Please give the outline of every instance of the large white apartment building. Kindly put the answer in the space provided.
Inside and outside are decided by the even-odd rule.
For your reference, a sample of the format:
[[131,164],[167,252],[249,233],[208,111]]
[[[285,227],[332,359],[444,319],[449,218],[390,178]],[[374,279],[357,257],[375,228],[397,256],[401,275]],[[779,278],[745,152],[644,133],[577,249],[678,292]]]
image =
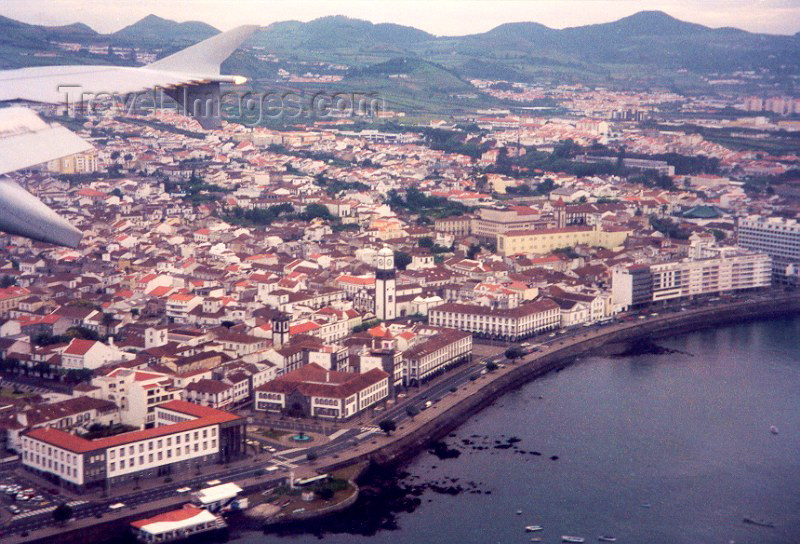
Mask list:
[[24,468],[58,484],[78,491],[94,488],[107,488],[140,478],[153,478],[195,470],[200,467],[237,458],[243,455],[245,450],[245,419],[233,414],[181,401],[171,401],[156,408],[156,427],[92,440],[54,428],[37,428],[23,435],[21,460]]
[[559,328],[561,321],[561,313],[558,304],[548,298],[524,304],[512,309],[495,309],[484,306],[455,303],[448,303],[432,308],[429,312],[429,323],[434,326],[452,328],[472,333],[477,336],[490,337],[514,341],[530,337],[537,333]]
[[753,215],[738,220],[736,231],[738,243],[740,247],[768,254],[772,259],[772,265],[773,279],[778,283],[785,283],[791,275],[796,275],[796,271],[800,266],[800,222],[795,219],[787,219],[779,217],[768,217]]
[[692,243],[689,257],[681,260],[650,265],[638,265],[614,268],[612,272],[612,300],[616,307],[621,310],[654,302],[704,295],[769,287],[771,283],[771,260],[768,255],[735,247],[717,247],[698,240]]

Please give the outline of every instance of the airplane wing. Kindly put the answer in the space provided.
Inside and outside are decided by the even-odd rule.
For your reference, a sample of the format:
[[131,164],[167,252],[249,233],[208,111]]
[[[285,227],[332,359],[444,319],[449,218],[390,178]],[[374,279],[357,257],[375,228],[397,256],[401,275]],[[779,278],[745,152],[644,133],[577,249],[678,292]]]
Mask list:
[[[23,101],[56,104],[79,104],[83,101],[112,96],[125,100],[127,95],[161,88],[206,128],[218,127],[221,123],[218,100],[215,107],[209,98],[220,97],[220,82],[240,84],[246,81],[244,77],[220,75],[220,65],[258,26],[246,25],[217,35],[144,67],[84,66],[57,66],[25,68],[0,72],[0,101]],[[0,175],[87,150],[91,145],[60,125],[46,123],[33,112],[24,108],[12,107],[0,109]],[[58,245],[76,247],[82,236],[81,232],[12,180],[0,176],[0,231]]]
[[[0,108],[0,175],[38,164],[91,149],[90,144],[61,125],[46,123],[31,110],[19,107]],[[11,179],[0,177],[0,231],[54,244],[76,247],[83,234]]]
[[206,129],[220,126],[220,113],[218,108],[208,108],[207,99],[219,96],[219,84],[224,82],[242,84],[247,80],[243,76],[220,75],[220,64],[248,37],[259,27],[252,25],[245,25],[217,35],[146,66],[140,67],[96,66],[49,66],[24,68],[0,72],[0,101],[12,101],[19,100],[55,104],[69,104],[81,106],[102,106],[99,101],[114,97],[125,103],[129,94],[151,92],[158,87],[180,103],[186,113],[195,117]]

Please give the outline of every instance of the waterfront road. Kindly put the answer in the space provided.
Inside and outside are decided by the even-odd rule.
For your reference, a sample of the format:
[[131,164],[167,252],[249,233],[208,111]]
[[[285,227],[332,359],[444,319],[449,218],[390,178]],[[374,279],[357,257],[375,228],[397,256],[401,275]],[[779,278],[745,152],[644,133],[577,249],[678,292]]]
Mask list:
[[[174,497],[176,505],[183,501],[177,489],[185,487],[196,489],[211,480],[234,481],[257,478],[264,486],[274,486],[285,480],[289,472],[314,474],[314,463],[307,460],[308,453],[313,452],[317,457],[338,460],[340,455],[345,458],[358,454],[362,445],[368,450],[376,447],[376,434],[380,434],[378,423],[386,418],[394,421],[398,427],[409,419],[408,408],[412,406],[426,415],[425,420],[435,416],[429,413],[445,398],[450,405],[450,396],[465,395],[464,386],[473,381],[479,385],[493,380],[494,376],[485,374],[487,359],[505,366],[519,365],[536,359],[545,354],[587,339],[622,330],[637,327],[640,323],[669,320],[671,315],[684,312],[687,317],[696,313],[700,319],[710,308],[722,311],[728,305],[734,306],[772,300],[785,294],[770,291],[731,297],[652,307],[646,311],[617,317],[612,324],[584,326],[542,335],[528,341],[534,351],[516,363],[507,362],[503,354],[490,357],[478,362],[470,362],[451,370],[419,389],[407,391],[407,397],[401,398],[399,403],[375,415],[374,419],[363,426],[336,433],[336,438],[325,444],[308,448],[278,452],[271,457],[246,459],[214,472],[194,474],[180,481],[98,499],[90,495],[85,497],[87,502],[73,506],[74,518],[78,520],[93,517],[104,517],[111,512],[108,507],[115,503],[124,503],[129,510]],[[55,524],[50,510],[15,518],[3,530],[5,534],[37,531]],[[263,469],[269,465],[277,465],[283,469],[277,473],[263,475]],[[412,432],[420,422],[411,424],[404,432]]]

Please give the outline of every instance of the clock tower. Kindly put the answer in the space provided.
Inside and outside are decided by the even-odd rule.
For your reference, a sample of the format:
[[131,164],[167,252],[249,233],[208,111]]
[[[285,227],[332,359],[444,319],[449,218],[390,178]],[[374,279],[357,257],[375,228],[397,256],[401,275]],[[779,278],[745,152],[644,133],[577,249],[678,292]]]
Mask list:
[[378,253],[376,259],[375,286],[375,313],[378,318],[384,321],[393,320],[396,316],[396,274],[393,251],[389,247],[384,247]]

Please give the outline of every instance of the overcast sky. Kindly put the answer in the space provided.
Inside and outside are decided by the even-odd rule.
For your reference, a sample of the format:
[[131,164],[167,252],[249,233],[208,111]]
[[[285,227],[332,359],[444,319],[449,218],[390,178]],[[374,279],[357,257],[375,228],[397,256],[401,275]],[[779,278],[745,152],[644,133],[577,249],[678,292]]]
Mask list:
[[275,21],[294,20],[306,21],[328,15],[344,15],[376,22],[391,22],[416,27],[437,35],[459,35],[483,32],[505,22],[533,21],[557,28],[612,21],[642,10],[662,10],[680,19],[713,27],[732,26],[755,32],[790,34],[800,31],[800,0],[448,0],[113,0],[0,0],[0,15],[36,24],[57,25],[82,22],[103,33],[115,31],[151,13],[162,17],[179,21],[201,20],[223,30],[246,23],[266,25]]

